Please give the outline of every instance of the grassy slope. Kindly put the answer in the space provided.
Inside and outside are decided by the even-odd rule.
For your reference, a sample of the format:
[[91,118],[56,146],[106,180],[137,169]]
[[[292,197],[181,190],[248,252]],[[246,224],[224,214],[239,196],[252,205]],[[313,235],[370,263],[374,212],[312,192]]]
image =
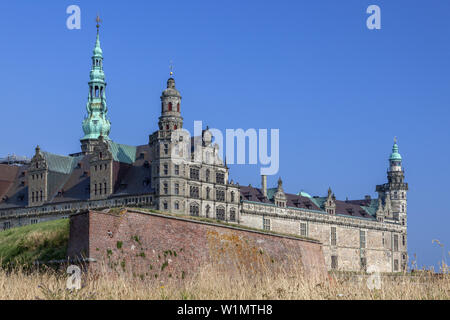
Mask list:
[[37,260],[45,262],[52,260],[58,260],[65,259],[69,235],[69,220],[62,219],[12,229],[4,231],[0,231],[0,265],[4,266],[11,264],[29,265]]

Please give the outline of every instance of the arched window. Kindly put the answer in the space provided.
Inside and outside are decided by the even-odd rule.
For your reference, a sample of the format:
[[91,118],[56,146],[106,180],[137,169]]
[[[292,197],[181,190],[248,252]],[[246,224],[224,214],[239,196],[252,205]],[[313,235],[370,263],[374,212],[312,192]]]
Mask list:
[[210,176],[210,170],[208,169],[207,168],[205,178],[206,182],[209,182]]
[[169,102],[168,107],[168,111],[172,111],[172,104],[173,103]]
[[99,95],[99,87],[97,86],[95,86],[95,97],[98,97]]
[[235,193],[233,192],[231,192],[231,202],[234,202],[235,197]]
[[40,201],[43,201],[43,192],[41,189],[40,194]]
[[178,103],[177,106],[177,112],[180,112],[180,103]]
[[208,219],[210,211],[210,207],[208,204],[206,207],[206,216]]

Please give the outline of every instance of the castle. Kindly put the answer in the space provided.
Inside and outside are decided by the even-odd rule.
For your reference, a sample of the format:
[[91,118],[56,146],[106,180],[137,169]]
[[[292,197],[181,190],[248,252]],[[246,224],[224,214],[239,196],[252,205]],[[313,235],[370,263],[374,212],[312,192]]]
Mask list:
[[[218,146],[212,143],[212,135],[208,128],[202,131],[201,136],[191,138],[179,132],[183,125],[181,113],[181,96],[175,85],[172,73],[161,96],[161,114],[156,131],[150,135],[148,145],[130,146],[113,142],[109,137],[111,126],[107,116],[108,112],[103,57],[97,24],[97,36],[92,59],[86,117],[81,125],[85,134],[81,139],[81,152],[67,156],[53,154],[36,147],[32,160],[9,161],[0,165],[0,230],[54,219],[67,218],[70,214],[86,209],[132,206],[137,206],[183,215],[201,216],[260,229],[317,239],[322,243],[326,264],[329,269],[353,271],[365,270],[371,265],[381,272],[397,272],[407,268],[407,198],[408,184],[404,182],[402,159],[395,141],[389,161],[388,182],[377,186],[378,199],[372,199],[368,196],[361,200],[337,200],[330,188],[326,196],[312,196],[303,192],[293,194],[284,192],[280,178],[277,187],[268,189],[266,176],[262,176],[261,188],[242,186],[229,180],[229,170],[218,155]],[[183,152],[183,144],[195,151],[191,157],[179,157]]]

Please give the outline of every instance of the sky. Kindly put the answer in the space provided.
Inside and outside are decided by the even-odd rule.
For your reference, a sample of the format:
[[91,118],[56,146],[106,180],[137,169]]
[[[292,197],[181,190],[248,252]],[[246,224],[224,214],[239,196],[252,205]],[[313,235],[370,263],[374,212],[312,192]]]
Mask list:
[[[109,115],[112,125],[110,137],[118,143],[137,145],[148,143],[148,136],[156,130],[160,107],[160,96],[169,75],[169,63],[173,61],[176,85],[183,98],[181,108],[185,128],[193,132],[193,120],[201,120],[205,126],[221,129],[280,129],[280,171],[268,178],[269,186],[275,186],[278,177],[282,176],[284,191],[292,193],[303,191],[323,197],[330,186],[338,199],[362,199],[366,194],[376,198],[375,185],[387,182],[386,174],[393,138],[397,137],[410,190],[408,194],[408,250],[419,266],[437,266],[443,258],[443,250],[431,240],[438,239],[450,251],[449,167],[450,111],[450,2],[443,0],[417,1],[348,0],[207,1],[192,0],[188,1],[43,1],[21,0],[0,3],[0,109],[0,157],[13,154],[31,157],[37,144],[44,150],[61,154],[80,152],[81,123],[86,113],[89,73],[96,32],[95,17],[101,15],[101,41],[104,57]],[[260,165],[230,165],[230,178],[244,185],[260,186]],[[368,5],[377,4],[381,10],[381,30],[369,30],[366,25]],[[81,29],[69,30],[65,24],[69,16],[65,11],[72,4],[81,8]]]

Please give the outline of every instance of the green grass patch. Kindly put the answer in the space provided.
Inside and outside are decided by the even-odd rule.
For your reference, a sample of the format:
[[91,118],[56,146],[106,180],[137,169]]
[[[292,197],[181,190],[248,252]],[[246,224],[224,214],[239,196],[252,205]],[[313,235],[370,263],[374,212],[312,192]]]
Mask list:
[[0,262],[2,267],[12,266],[16,265],[23,266],[31,266],[36,260],[44,263],[53,260],[61,260],[66,259],[67,248],[69,236],[69,219],[60,219],[57,220],[15,228],[0,232]]

